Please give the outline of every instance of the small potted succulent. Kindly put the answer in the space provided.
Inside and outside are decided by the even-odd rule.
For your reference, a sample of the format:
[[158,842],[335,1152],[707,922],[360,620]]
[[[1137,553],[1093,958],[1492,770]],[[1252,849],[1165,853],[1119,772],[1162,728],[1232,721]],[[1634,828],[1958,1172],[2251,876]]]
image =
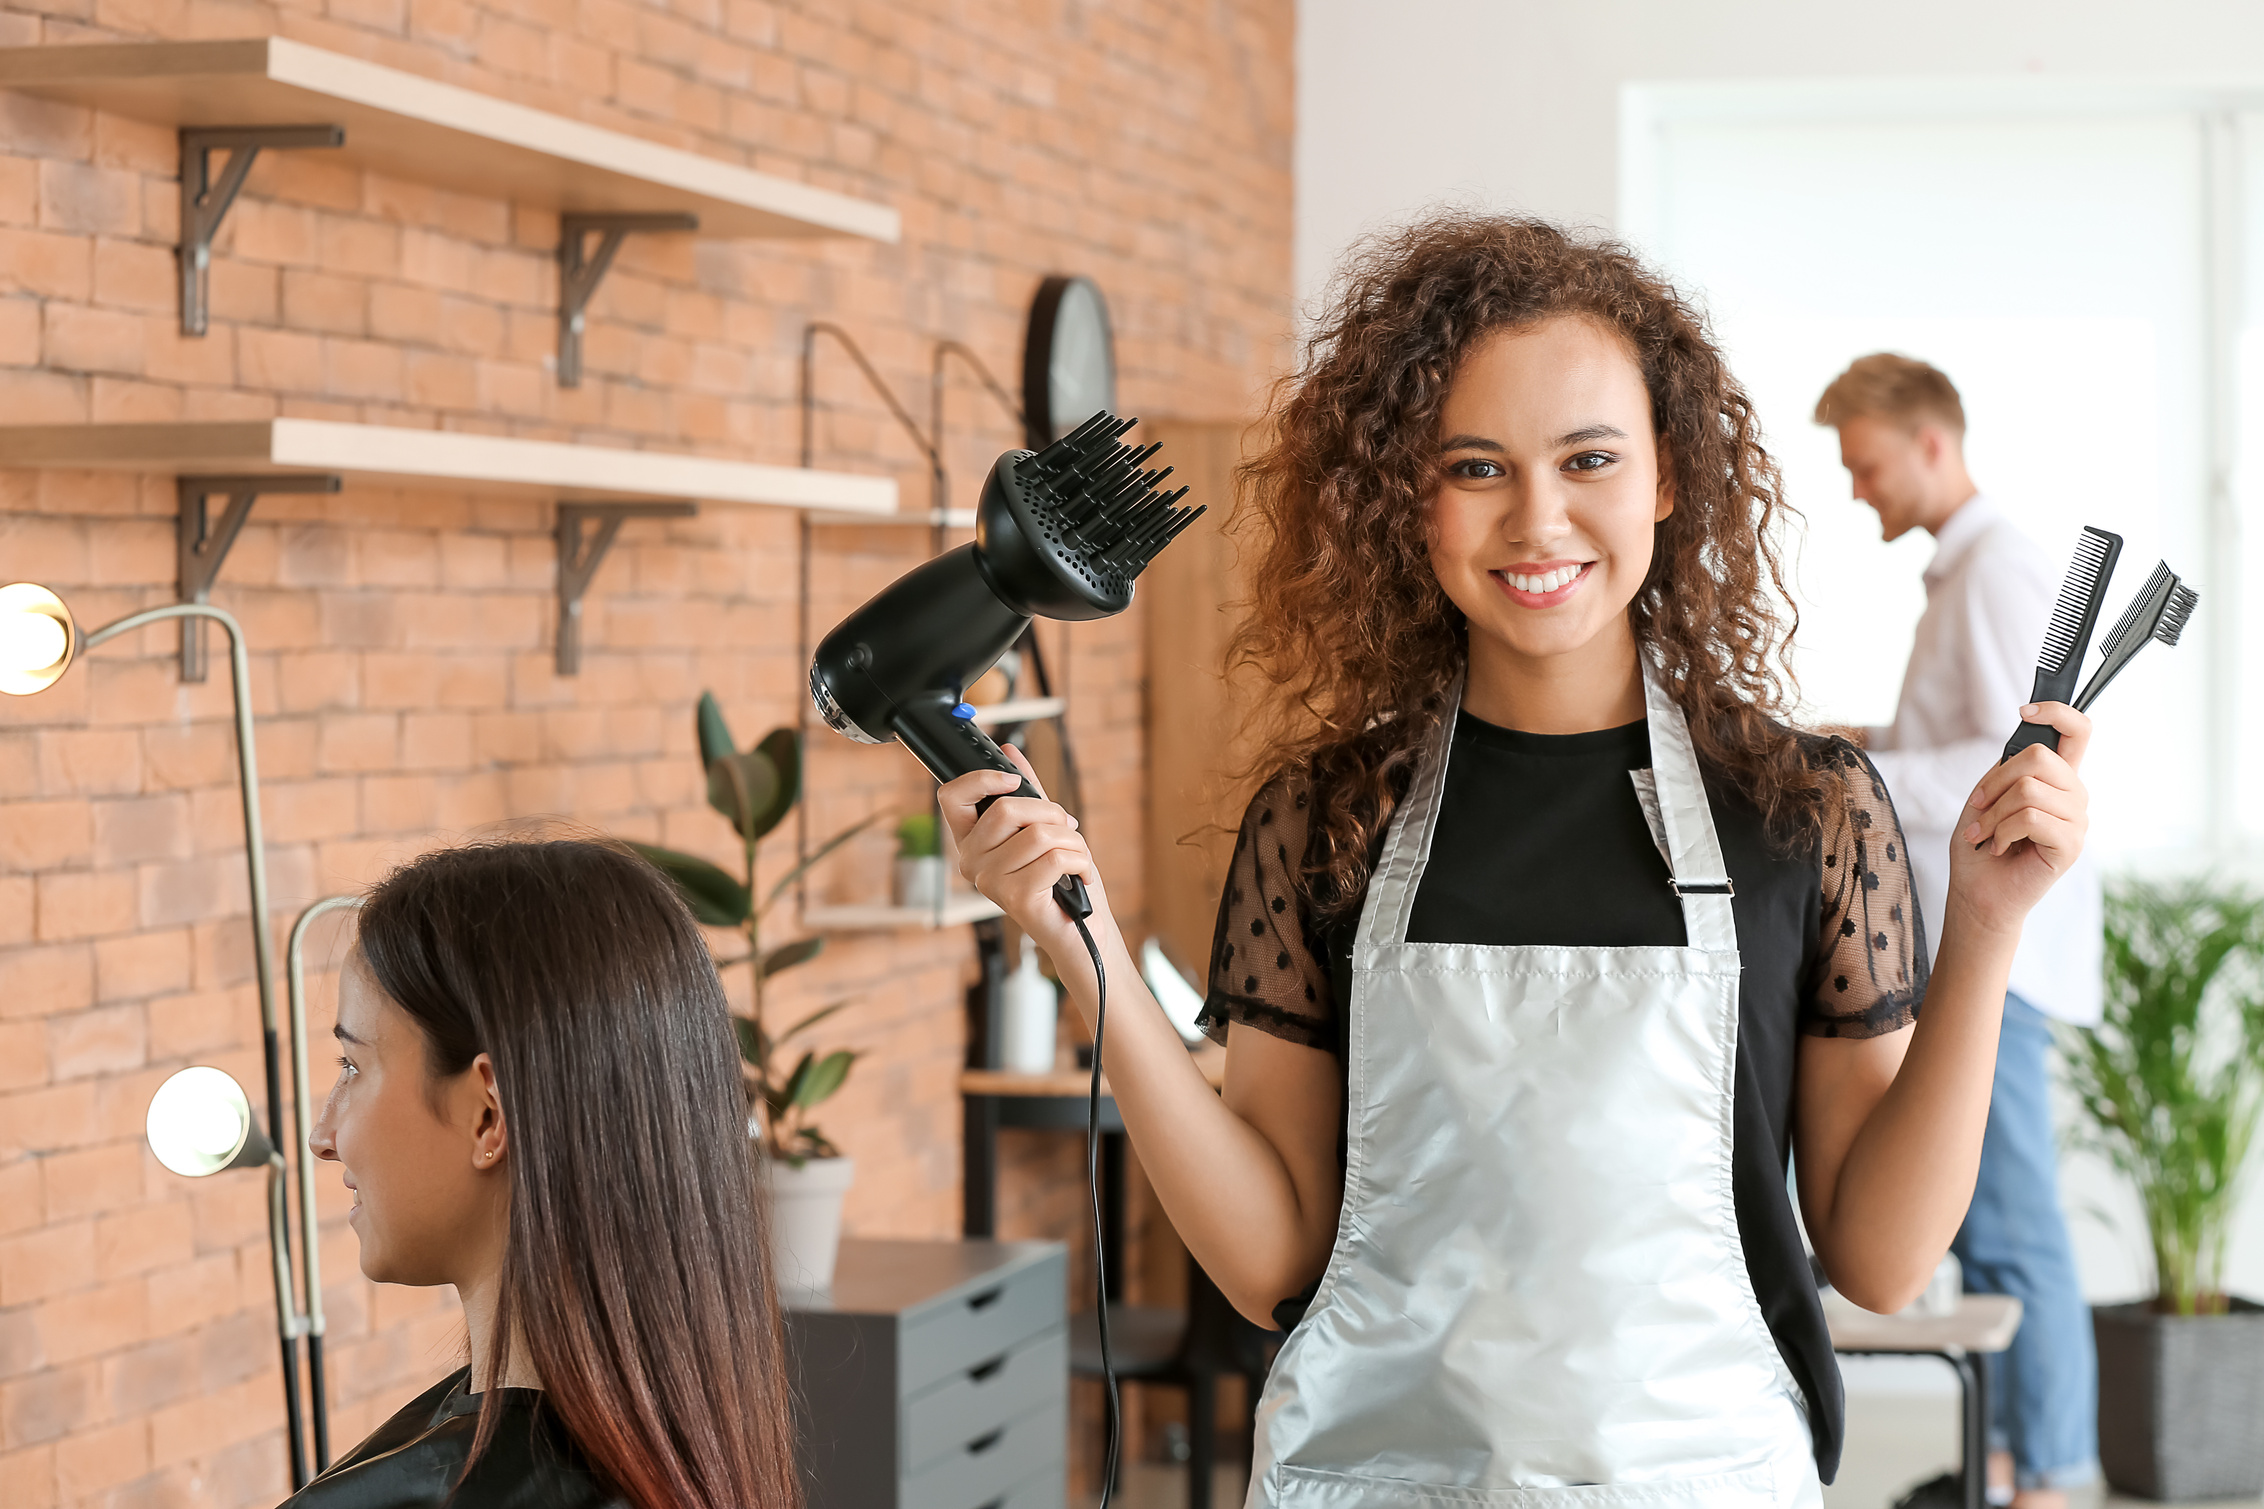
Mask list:
[[939,822],[934,811],[913,813],[901,819],[896,830],[898,849],[895,865],[895,886],[897,906],[932,910],[942,902],[947,882]]
[[720,970],[745,964],[751,973],[751,1012],[734,1020],[750,1104],[750,1128],[768,1162],[773,1204],[772,1228],[781,1284],[791,1291],[822,1292],[830,1285],[844,1200],[855,1166],[815,1124],[811,1113],[842,1087],[858,1054],[848,1049],[802,1051],[789,1065],[789,1044],[851,1002],[834,1000],[778,1032],[766,1018],[766,994],[774,978],[817,957],[826,940],[812,935],[765,950],[762,923],[806,873],[875,820],[869,817],[832,836],[762,891],[757,886],[758,845],[790,815],[800,797],[801,745],[797,730],[779,727],[746,751],[737,747],[712,693],[702,693],[695,718],[709,804],[728,819],[740,842],[743,863],[738,876],[696,856],[652,845],[631,846],[669,877],[700,923],[739,930],[746,942],[745,955],[717,961]]
[[2100,1384],[2100,1456],[2105,1475],[2116,1488],[2161,1500],[2257,1497],[2264,1483],[2264,1306],[2227,1293],[2224,1266],[2242,1171],[2264,1108],[2264,902],[2199,881],[2167,886],[2128,880],[2111,888],[2106,902],[2106,1007],[2100,1026],[2071,1032],[2064,1043],[2068,1079],[2091,1124],[2085,1139],[2135,1184],[2144,1213],[2158,1281],[2153,1301],[2094,1308]]

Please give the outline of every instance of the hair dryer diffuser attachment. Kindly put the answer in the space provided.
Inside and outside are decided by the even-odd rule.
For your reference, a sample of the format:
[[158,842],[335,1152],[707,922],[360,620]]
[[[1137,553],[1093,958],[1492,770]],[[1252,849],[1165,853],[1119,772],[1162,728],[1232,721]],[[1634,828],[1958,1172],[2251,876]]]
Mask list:
[[1042,451],[1008,451],[994,466],[978,506],[977,537],[984,572],[999,597],[1026,615],[1066,620],[1097,619],[1123,611],[1132,599],[1134,578],[1204,509],[1174,507],[1188,490],[1158,491],[1172,469],[1141,470],[1161,445],[1133,449],[1120,439],[1137,421],[1102,412]]

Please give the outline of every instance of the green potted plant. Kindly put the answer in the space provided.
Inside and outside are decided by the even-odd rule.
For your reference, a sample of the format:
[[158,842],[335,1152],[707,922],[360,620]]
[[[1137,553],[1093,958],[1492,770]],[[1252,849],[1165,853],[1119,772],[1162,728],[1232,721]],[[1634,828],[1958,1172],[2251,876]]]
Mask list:
[[2132,880],[2111,887],[2106,902],[2106,1005],[2100,1026],[2071,1033],[2064,1044],[2068,1079],[2090,1122],[2085,1139],[2136,1185],[2156,1269],[2157,1295],[2151,1302],[2096,1307],[2102,1468],[2116,1488],[2162,1500],[2256,1497],[2264,1482],[2264,1307],[2226,1292],[2224,1262],[2241,1178],[2264,1100],[2264,903],[2206,882],[2161,885]]
[[897,826],[898,851],[895,863],[896,902],[899,906],[932,909],[939,904],[947,884],[938,816],[932,811],[909,814]]
[[801,741],[797,730],[779,727],[746,751],[737,747],[712,693],[702,693],[695,718],[708,802],[731,823],[743,856],[738,876],[700,857],[653,845],[631,846],[669,877],[700,923],[739,930],[746,942],[745,955],[717,961],[720,970],[746,964],[751,974],[751,1011],[734,1019],[750,1102],[750,1130],[768,1159],[773,1197],[773,1232],[782,1283],[819,1292],[829,1287],[843,1203],[855,1166],[813,1122],[812,1112],[842,1087],[858,1054],[850,1050],[803,1050],[788,1067],[789,1044],[850,1003],[848,999],[832,1001],[775,1033],[766,1015],[766,995],[774,978],[819,956],[826,940],[815,935],[765,949],[764,921],[810,869],[872,823],[871,816],[832,836],[760,892],[757,879],[759,844],[791,814],[801,794]]

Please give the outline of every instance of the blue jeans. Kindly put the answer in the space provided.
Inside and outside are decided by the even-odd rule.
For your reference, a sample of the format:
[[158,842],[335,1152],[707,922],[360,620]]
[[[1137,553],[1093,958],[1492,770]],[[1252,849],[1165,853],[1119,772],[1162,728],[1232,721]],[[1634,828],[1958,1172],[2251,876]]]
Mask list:
[[2096,1361],[2090,1310],[2083,1296],[2058,1198],[2056,1146],[2048,1098],[2047,1065],[2053,1042],[2049,1020],[2016,995],[2008,994],[1975,1195],[1952,1248],[1963,1266],[1966,1291],[2016,1296],[2023,1303],[2023,1319],[2009,1352],[1991,1359],[1990,1432],[1992,1448],[2011,1450],[2021,1488],[2064,1488],[2085,1485],[2097,1477]]

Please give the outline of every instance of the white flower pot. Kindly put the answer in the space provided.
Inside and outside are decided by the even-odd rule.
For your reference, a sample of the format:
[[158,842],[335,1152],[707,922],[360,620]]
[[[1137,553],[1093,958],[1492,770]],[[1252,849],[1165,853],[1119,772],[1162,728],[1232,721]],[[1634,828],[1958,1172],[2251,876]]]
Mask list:
[[769,1160],[772,1201],[771,1234],[777,1284],[785,1299],[822,1297],[830,1292],[840,1234],[843,1202],[854,1177],[854,1160],[847,1157],[806,1159],[799,1167],[784,1159]]
[[932,910],[940,904],[945,892],[946,882],[945,860],[942,856],[900,857],[895,860],[896,902],[898,906]]

